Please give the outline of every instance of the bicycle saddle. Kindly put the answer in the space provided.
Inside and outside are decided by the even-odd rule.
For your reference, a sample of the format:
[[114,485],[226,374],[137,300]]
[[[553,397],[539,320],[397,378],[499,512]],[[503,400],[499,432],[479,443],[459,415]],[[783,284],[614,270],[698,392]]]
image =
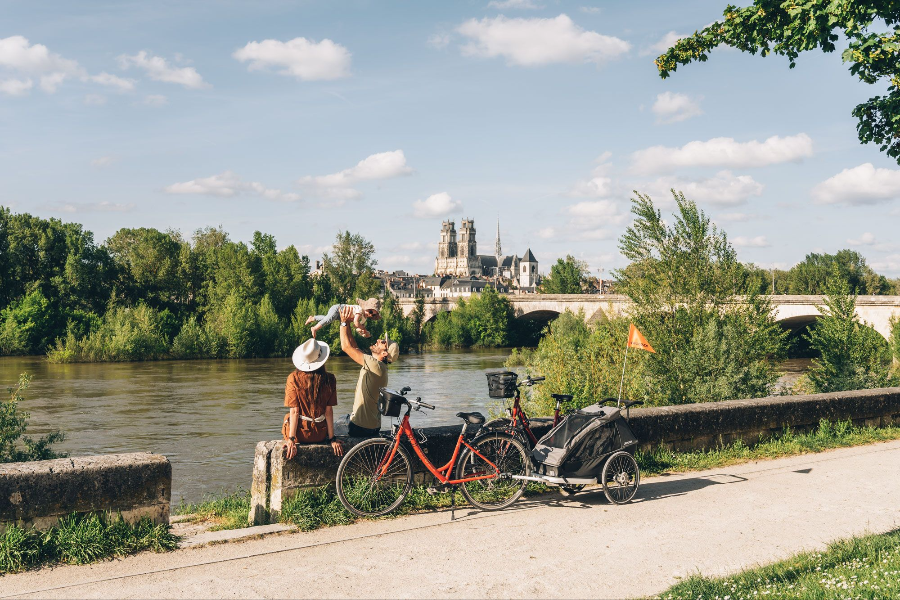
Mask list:
[[570,401],[573,399],[573,395],[561,394],[551,394],[551,397],[557,400],[564,401]]
[[479,425],[485,423],[485,417],[481,413],[477,412],[465,413],[467,412],[460,412],[456,414],[456,416],[465,420],[468,424]]

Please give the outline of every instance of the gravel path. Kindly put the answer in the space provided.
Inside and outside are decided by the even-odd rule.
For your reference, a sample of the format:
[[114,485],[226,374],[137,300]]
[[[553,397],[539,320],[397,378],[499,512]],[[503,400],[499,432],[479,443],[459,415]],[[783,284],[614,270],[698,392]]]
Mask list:
[[521,502],[502,512],[484,513],[463,507],[452,521],[450,512],[432,513],[190,549],[163,554],[149,553],[94,565],[57,567],[0,578],[0,599],[14,596],[52,598],[202,598],[289,597],[439,598],[568,597],[624,598],[655,594],[694,572],[718,575],[784,558],[802,550],[820,549],[836,538],[900,528],[900,441],[644,480],[634,503],[622,506],[609,506],[600,490],[589,490],[569,500],[556,495]]

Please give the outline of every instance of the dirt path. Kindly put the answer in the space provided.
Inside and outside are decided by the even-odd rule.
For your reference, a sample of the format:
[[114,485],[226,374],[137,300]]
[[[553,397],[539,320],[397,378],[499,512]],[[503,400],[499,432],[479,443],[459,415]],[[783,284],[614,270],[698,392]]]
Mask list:
[[600,491],[589,491],[565,500],[556,495],[520,503],[502,512],[482,513],[464,507],[452,522],[450,512],[433,513],[161,554],[148,554],[87,566],[47,569],[0,578],[0,598],[15,596],[60,598],[173,597],[362,597],[366,598],[501,597],[635,597],[658,592],[697,570],[712,576],[783,558],[802,550],[816,549],[837,538],[900,527],[900,441],[761,462],[689,474],[645,479],[633,504],[610,507]]

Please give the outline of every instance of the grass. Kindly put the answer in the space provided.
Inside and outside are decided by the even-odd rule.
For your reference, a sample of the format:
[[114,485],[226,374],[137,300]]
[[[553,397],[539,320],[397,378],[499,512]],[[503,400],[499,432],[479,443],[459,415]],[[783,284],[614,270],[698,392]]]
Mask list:
[[198,503],[185,503],[183,499],[173,511],[173,515],[190,515],[189,522],[207,522],[212,523],[211,531],[242,528],[248,526],[248,517],[250,506],[250,491],[240,490],[217,497],[210,496]]
[[767,598],[811,600],[847,598],[900,598],[900,528],[887,533],[848,539],[832,543],[825,552],[807,552],[774,564],[746,571],[724,578],[691,577],[655,597],[666,600],[696,599],[713,600],[735,600]]
[[147,517],[134,524],[126,523],[120,515],[91,513],[86,515],[70,515],[61,519],[57,524],[45,531],[9,525],[0,536],[0,574],[13,573],[29,568],[52,563],[84,564],[107,558],[125,556],[146,550],[158,552],[171,550],[176,547],[178,539],[169,532],[168,526],[155,524]]
[[763,440],[751,447],[738,440],[727,446],[707,451],[677,452],[661,448],[650,451],[638,451],[636,456],[642,475],[649,476],[669,472],[680,472],[711,469],[756,460],[771,459],[808,453],[813,453],[835,448],[847,447],[900,439],[900,426],[890,426],[881,428],[867,427],[855,427],[848,421],[833,423],[823,418],[815,431],[798,434],[786,428],[781,434]]

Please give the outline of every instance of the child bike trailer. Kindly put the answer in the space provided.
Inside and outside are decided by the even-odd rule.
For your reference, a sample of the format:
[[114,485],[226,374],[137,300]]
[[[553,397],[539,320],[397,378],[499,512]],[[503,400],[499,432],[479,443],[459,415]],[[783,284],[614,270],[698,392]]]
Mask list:
[[532,452],[533,478],[544,483],[560,486],[567,495],[577,492],[588,484],[601,483],[606,496],[611,503],[620,504],[628,502],[635,496],[639,483],[639,468],[630,451],[638,442],[618,408],[596,405],[592,405],[585,408],[571,412],[555,427],[540,439]]

